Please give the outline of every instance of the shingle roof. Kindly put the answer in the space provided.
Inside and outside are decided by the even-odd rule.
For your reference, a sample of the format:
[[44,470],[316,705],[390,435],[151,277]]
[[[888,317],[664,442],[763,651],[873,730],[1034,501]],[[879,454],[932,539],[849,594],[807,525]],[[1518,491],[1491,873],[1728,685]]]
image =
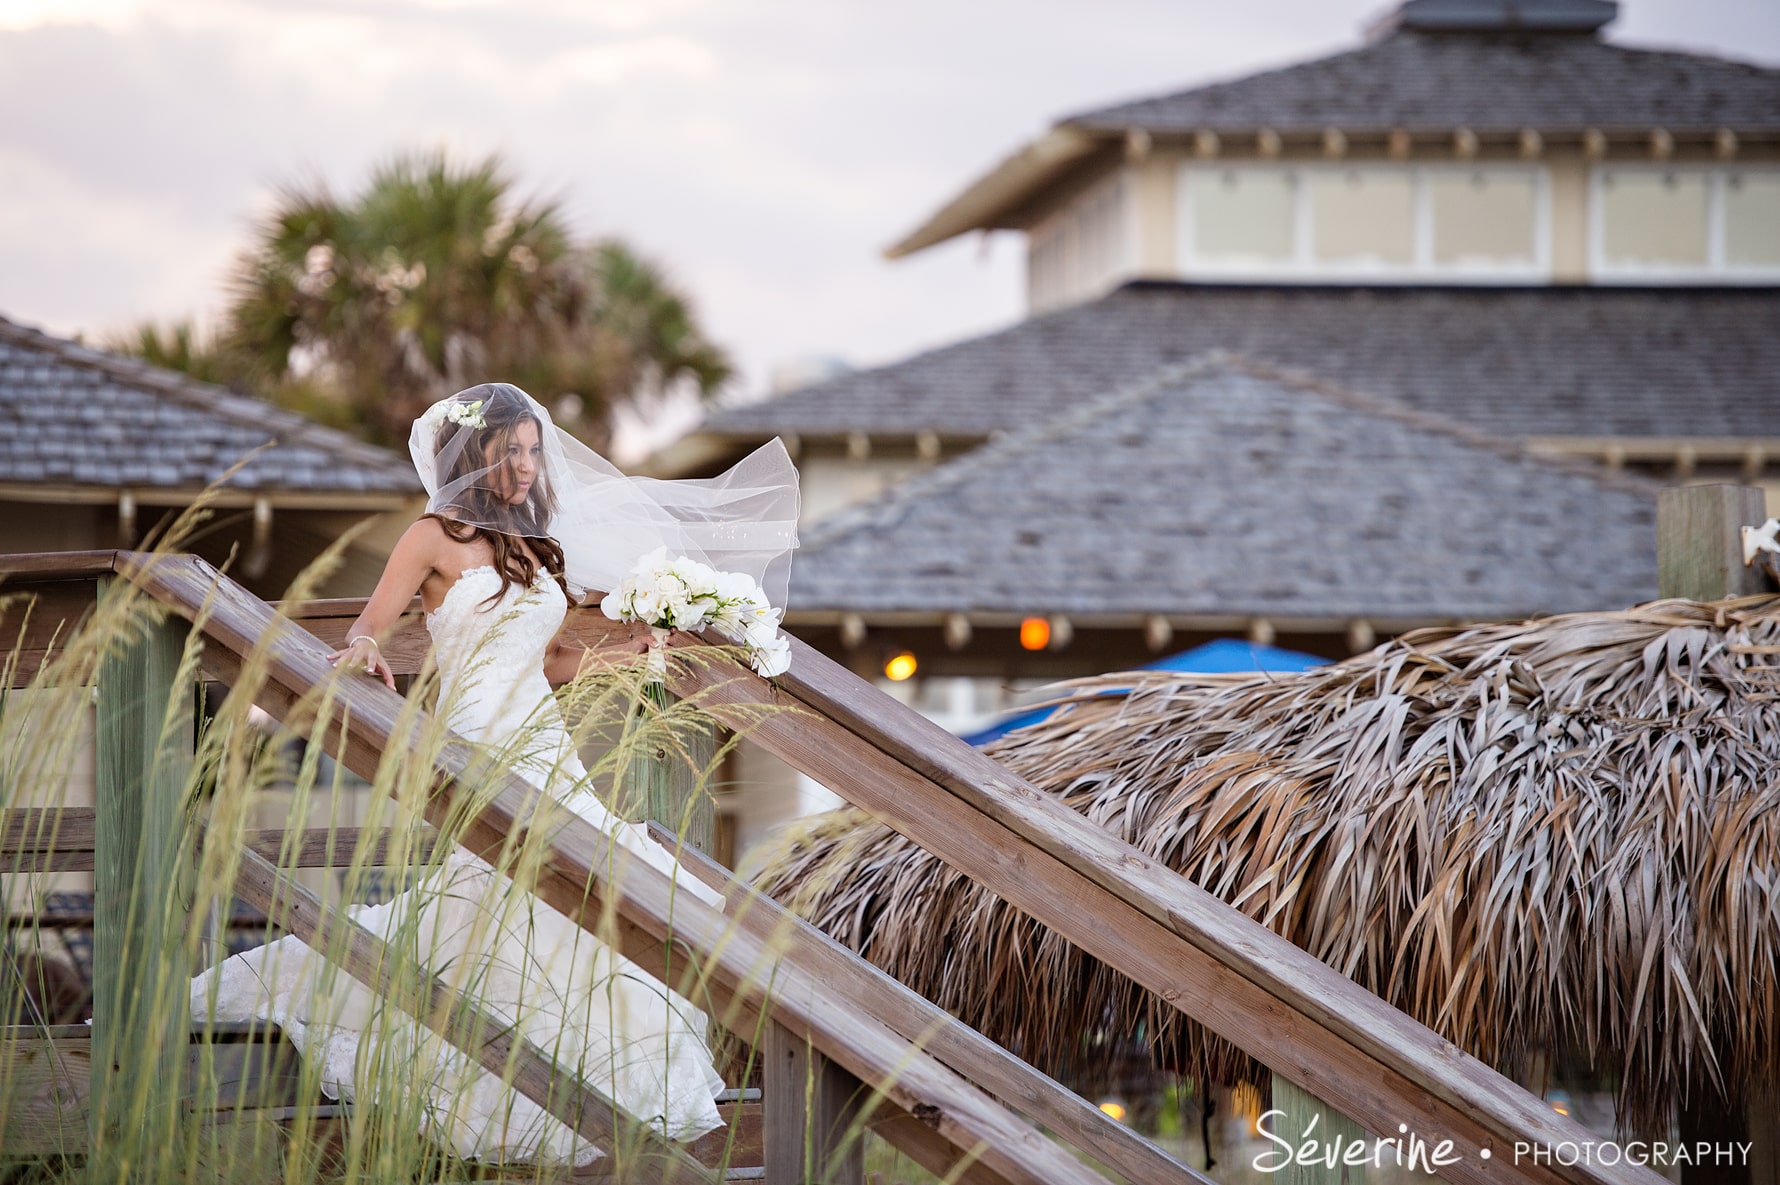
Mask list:
[[173,372],[69,342],[0,318],[0,482],[200,490],[254,449],[277,440],[228,480],[228,488],[291,492],[406,496],[422,488],[408,460],[267,404]]
[[1060,122],[1089,129],[1141,128],[1156,133],[1274,128],[1279,131],[1425,129],[1510,130],[1529,127],[1543,131],[1628,128],[1780,130],[1780,71],[1699,54],[1627,48],[1586,35],[1398,32],[1355,50],[1230,81],[1088,111]]
[[1322,374],[1335,382],[1500,436],[1780,437],[1780,289],[1487,288],[1228,286],[1144,283],[977,338],[712,416],[704,430],[739,435],[933,432],[971,436],[1021,428],[1054,417],[1082,400],[1216,348]]
[[794,566],[790,603],[798,610],[929,611],[1492,619],[1542,612],[1621,607],[1656,595],[1655,484],[1525,454],[1509,445],[1370,399],[1227,357],[1177,367],[911,479],[879,499],[824,520],[807,538]]

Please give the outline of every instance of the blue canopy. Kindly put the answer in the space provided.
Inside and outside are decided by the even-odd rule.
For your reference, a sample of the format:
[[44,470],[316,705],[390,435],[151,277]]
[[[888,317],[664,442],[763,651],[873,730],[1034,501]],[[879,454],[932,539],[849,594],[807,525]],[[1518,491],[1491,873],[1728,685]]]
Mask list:
[[[1223,673],[1253,671],[1300,671],[1325,664],[1328,660],[1299,652],[1233,639],[1216,639],[1194,648],[1156,660],[1137,669],[1164,670],[1206,673]],[[1055,708],[1040,708],[1019,713],[962,737],[971,745],[981,747],[1015,729],[1036,723],[1048,717]]]

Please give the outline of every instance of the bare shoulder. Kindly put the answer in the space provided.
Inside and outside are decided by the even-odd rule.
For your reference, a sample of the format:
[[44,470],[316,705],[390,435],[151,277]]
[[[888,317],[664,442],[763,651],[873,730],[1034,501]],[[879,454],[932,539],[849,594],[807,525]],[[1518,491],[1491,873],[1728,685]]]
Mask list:
[[417,520],[406,529],[391,552],[391,563],[426,570],[435,568],[450,554],[451,549],[460,545],[450,538],[441,523],[429,516]]

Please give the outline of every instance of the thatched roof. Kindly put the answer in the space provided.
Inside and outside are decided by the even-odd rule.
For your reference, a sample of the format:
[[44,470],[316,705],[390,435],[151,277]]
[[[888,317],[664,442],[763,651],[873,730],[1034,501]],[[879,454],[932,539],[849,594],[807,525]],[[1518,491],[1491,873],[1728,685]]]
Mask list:
[[[1517,1074],[1541,1048],[1591,1058],[1621,1085],[1621,1123],[1647,1131],[1683,1091],[1714,1085],[1734,1101],[1780,1077],[1780,597],[1711,604],[1663,600],[1631,610],[1407,635],[1341,664],[1290,674],[1206,677],[1161,671],[1077,682],[1065,709],[989,750],[1003,763],[1506,1073]],[[1243,1056],[885,827],[846,809],[788,835],[767,859],[761,886],[891,973],[1039,1065],[1065,1073],[1095,1031],[1146,1034],[1160,1060],[1229,1080],[1256,1072]]]

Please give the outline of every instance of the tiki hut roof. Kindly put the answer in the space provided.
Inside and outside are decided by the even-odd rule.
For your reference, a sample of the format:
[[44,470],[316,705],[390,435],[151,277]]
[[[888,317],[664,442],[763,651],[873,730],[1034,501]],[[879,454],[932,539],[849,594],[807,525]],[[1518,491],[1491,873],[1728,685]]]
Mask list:
[[[1506,1073],[1519,1073],[1542,1048],[1585,1058],[1620,1083],[1622,1125],[1647,1132],[1683,1092],[1717,1088],[1735,1101],[1780,1079],[1780,597],[1709,604],[1663,600],[1628,610],[1406,635],[1362,656],[1307,672],[1249,677],[1154,672],[1100,677],[1071,685],[1065,709],[988,750],[1006,765]],[[765,856],[762,887],[917,990],[1041,1066],[1066,1073],[1095,1032],[1144,1033],[1160,1060],[1228,1079],[1256,1072],[1238,1052],[860,812],[842,810],[801,827]]]

